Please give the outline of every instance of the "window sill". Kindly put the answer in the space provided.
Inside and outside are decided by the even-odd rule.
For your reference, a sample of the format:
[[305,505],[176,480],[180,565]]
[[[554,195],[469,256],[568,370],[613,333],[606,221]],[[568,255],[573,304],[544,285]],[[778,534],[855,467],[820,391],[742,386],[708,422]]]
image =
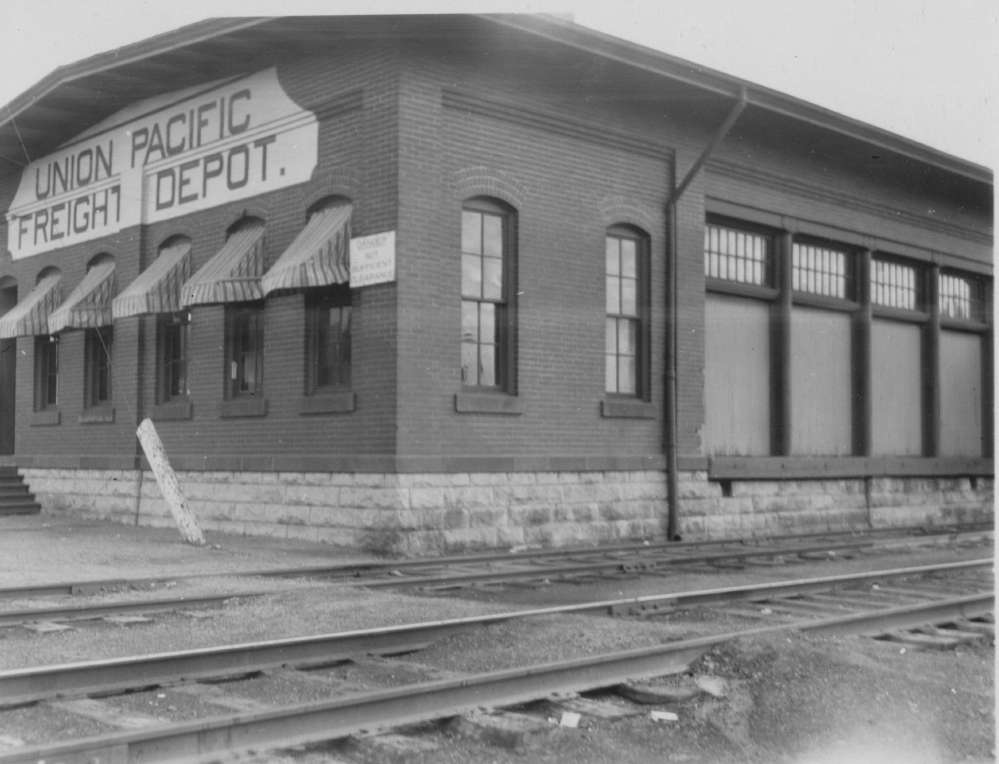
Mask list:
[[609,418],[655,419],[658,413],[655,405],[650,402],[637,399],[617,398],[609,397],[603,399],[600,404],[600,412],[602,417]]
[[78,422],[82,424],[113,423],[115,420],[115,409],[109,405],[100,405],[86,408],[78,418]]
[[193,405],[191,401],[186,399],[181,398],[160,403],[154,406],[151,413],[152,419],[160,421],[190,420],[193,416]]
[[746,480],[857,478],[887,476],[938,476],[961,475],[989,476],[995,473],[992,459],[981,457],[860,457],[846,456],[834,457],[779,456],[735,457],[716,456],[709,458],[708,471],[709,479]]
[[349,413],[356,410],[356,395],[353,391],[345,390],[333,392],[318,392],[309,396],[303,396],[299,402],[299,414],[304,415],[335,413]]
[[219,415],[223,418],[256,417],[266,416],[268,407],[266,398],[260,397],[249,397],[222,401],[219,406]]
[[57,408],[51,408],[32,412],[32,417],[30,422],[30,426],[55,426],[61,424],[61,411]]
[[475,413],[501,415],[521,415],[523,411],[523,403],[520,397],[499,392],[485,391],[466,391],[455,394],[454,400],[455,410],[458,413]]

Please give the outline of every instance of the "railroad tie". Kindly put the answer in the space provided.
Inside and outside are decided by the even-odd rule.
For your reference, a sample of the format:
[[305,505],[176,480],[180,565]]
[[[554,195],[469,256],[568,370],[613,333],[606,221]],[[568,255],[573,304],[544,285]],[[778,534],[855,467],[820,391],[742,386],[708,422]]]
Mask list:
[[947,636],[940,636],[929,634],[905,631],[895,631],[878,636],[879,639],[908,645],[916,648],[943,649],[949,649],[961,644],[962,640]]
[[626,704],[605,699],[600,700],[579,696],[572,696],[550,699],[545,703],[551,710],[559,712],[567,711],[590,717],[604,719],[617,719],[643,714],[643,710],[631,704]]
[[47,701],[47,705],[51,707],[122,729],[138,729],[167,723],[165,719],[134,712],[127,712],[108,703],[99,700],[88,698]]
[[527,749],[531,743],[538,742],[551,733],[553,728],[546,720],[524,714],[506,711],[488,711],[477,710],[452,718],[447,727],[454,733],[469,739],[484,742],[513,750],[522,751]]
[[439,744],[425,737],[396,733],[377,734],[352,736],[348,739],[346,747],[352,756],[365,761],[374,761],[383,764],[414,764],[420,762],[430,762],[438,760]]

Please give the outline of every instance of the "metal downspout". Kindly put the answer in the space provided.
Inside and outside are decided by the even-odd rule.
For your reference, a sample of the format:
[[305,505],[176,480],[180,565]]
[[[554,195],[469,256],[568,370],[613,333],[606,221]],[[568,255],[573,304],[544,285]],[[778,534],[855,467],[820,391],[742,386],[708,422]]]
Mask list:
[[743,87],[725,120],[689,170],[680,184],[676,184],[675,159],[669,172],[669,187],[671,191],[667,203],[667,219],[669,247],[666,262],[666,275],[668,287],[666,312],[667,318],[667,329],[665,338],[666,370],[664,389],[665,405],[664,423],[667,470],[667,496],[668,510],[666,536],[668,540],[679,540],[678,527],[678,405],[677,396],[678,362],[677,357],[679,312],[678,303],[679,292],[677,260],[679,255],[679,239],[677,205],[683,194],[714,151],[730,131],[747,104],[747,90]]

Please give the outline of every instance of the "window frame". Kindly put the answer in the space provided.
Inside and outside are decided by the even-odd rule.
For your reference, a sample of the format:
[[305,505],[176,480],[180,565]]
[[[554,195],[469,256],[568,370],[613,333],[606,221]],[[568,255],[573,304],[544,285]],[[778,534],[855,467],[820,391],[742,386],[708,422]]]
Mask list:
[[[352,327],[354,316],[353,296],[349,284],[342,284],[316,289],[306,290],[305,297],[306,331],[305,342],[305,396],[329,395],[350,390],[352,386]],[[337,347],[339,359],[334,366],[327,357],[326,369],[339,368],[336,381],[319,382],[321,361],[332,347]],[[340,312],[339,330],[340,342],[321,341],[324,329],[329,332],[331,313],[335,310]],[[346,310],[346,323],[343,317]]]
[[34,384],[33,411],[38,412],[56,411],[59,407],[59,374],[60,356],[59,349],[60,341],[57,335],[35,335],[34,340]]
[[[651,238],[643,229],[627,224],[615,224],[607,227],[604,234],[604,263],[605,318],[604,347],[604,395],[609,399],[651,401],[651,283],[650,262]],[[635,242],[635,309],[633,316],[621,312],[611,313],[606,302],[612,274],[607,272],[606,260],[608,240],[613,239]],[[634,391],[607,390],[608,338],[607,334],[610,320],[615,320],[615,346],[617,350],[620,321],[632,322],[635,327],[635,350]],[[620,387],[621,362],[622,354],[615,351],[617,387]],[[619,281],[624,278],[620,271],[615,275]],[[618,302],[620,308],[621,296],[619,292]]]
[[[224,391],[223,400],[228,401],[261,400],[264,396],[263,380],[264,326],[264,301],[233,303],[224,305],[224,365],[223,369]],[[247,378],[245,360],[236,359],[237,354],[245,359],[248,354],[242,344],[243,339],[248,340],[247,345],[253,356],[254,378],[252,391],[239,389]],[[248,322],[245,335],[241,332],[240,324]]]
[[[156,318],[156,399],[158,405],[188,401],[190,397],[190,377],[189,372],[191,311],[179,311],[175,312],[158,314]],[[173,392],[172,371],[178,367],[182,367],[183,392]],[[168,352],[177,345],[181,349],[176,353]],[[175,341],[170,336],[174,332],[178,333]]]
[[[787,286],[791,290],[793,304],[810,306],[833,310],[854,311],[860,307],[860,277],[859,253],[857,248],[848,244],[805,234],[793,233],[786,265],[789,271],[787,278]],[[810,290],[801,286],[793,286],[797,268],[795,264],[795,254],[799,246],[816,248],[843,255],[844,272],[843,277],[844,294],[840,296],[822,291]],[[820,270],[816,272],[820,279],[824,272]]]
[[[914,322],[924,322],[928,320],[931,302],[931,293],[929,287],[930,269],[925,262],[879,251],[872,251],[870,258],[870,272],[867,286],[872,315],[876,318],[891,319]],[[877,292],[876,272],[879,264],[909,268],[914,271],[914,307],[902,307],[878,301]]]
[[112,403],[113,389],[113,372],[114,334],[113,325],[84,329],[84,409],[108,408]]
[[[942,267],[939,271],[934,289],[940,321],[946,326],[953,328],[965,328],[973,331],[986,329],[991,321],[991,313],[989,301],[989,281],[980,275],[954,268]],[[966,317],[952,315],[944,310],[943,283],[945,278],[963,281],[969,285],[968,313]]]
[[[517,394],[517,311],[516,297],[517,267],[517,213],[515,209],[496,199],[480,196],[467,199],[462,202],[459,230],[459,299],[461,322],[459,346],[459,373],[463,391],[475,393],[498,393],[513,396]],[[477,382],[469,385],[464,374],[464,346],[472,344],[464,339],[466,304],[476,304],[476,360],[481,365],[481,347],[489,343],[482,342],[481,335],[482,318],[479,306],[486,304],[494,305],[494,384],[484,385]],[[483,271],[485,257],[495,257],[486,254],[484,245],[480,244],[479,252],[465,251],[464,220],[466,213],[499,218],[502,239],[500,249],[500,294],[498,298],[485,298]],[[478,297],[466,296],[466,285],[464,281],[464,260],[466,255],[477,255],[480,260]],[[484,241],[480,228],[480,242]]]

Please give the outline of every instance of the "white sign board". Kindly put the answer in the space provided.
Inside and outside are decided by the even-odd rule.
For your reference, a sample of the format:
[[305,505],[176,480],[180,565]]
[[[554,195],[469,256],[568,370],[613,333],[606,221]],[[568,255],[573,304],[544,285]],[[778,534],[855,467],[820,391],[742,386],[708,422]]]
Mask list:
[[396,249],[395,245],[396,235],[395,230],[368,236],[352,238],[350,242],[350,286],[353,288],[394,281],[396,277]]
[[282,89],[274,67],[249,76],[167,94],[135,103],[81,134],[58,151],[27,165],[8,213],[8,248],[15,259],[98,238],[138,224],[160,221],[307,181],[311,176],[318,156],[318,120],[313,112],[300,108]]

